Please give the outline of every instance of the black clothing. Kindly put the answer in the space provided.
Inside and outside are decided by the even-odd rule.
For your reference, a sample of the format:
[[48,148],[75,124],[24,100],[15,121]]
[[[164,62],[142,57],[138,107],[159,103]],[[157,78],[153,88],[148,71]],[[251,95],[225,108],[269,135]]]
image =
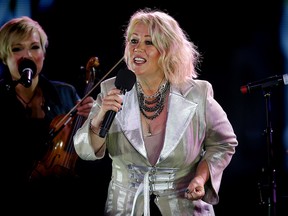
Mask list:
[[[54,175],[39,179],[29,181],[35,162],[41,160],[54,143],[51,142],[51,123],[57,118],[66,115],[75,106],[76,102],[80,99],[76,91],[75,87],[69,84],[57,81],[50,81],[40,74],[38,86],[42,89],[45,102],[43,106],[45,113],[45,119],[33,119],[29,117],[29,113],[17,98],[13,84],[10,77],[4,77],[0,82],[0,120],[1,124],[0,135],[1,143],[0,150],[1,166],[0,170],[2,179],[0,192],[4,201],[1,206],[20,205],[25,208],[21,209],[22,213],[41,215],[43,212],[48,213],[62,213],[69,214],[81,209],[81,213],[92,213],[98,215],[102,215],[107,194],[107,189],[111,174],[111,170],[110,159],[107,155],[105,160],[97,161],[83,161],[78,156],[75,166],[75,175],[60,176]],[[12,213],[14,210],[18,215],[19,210],[16,206],[15,210],[10,208],[6,210]],[[36,212],[40,208],[44,210],[41,212]],[[89,204],[94,207],[86,208]],[[94,198],[90,199],[92,194]]]
[[42,89],[45,104],[42,106],[45,113],[45,119],[36,119],[30,118],[30,114],[17,98],[14,86],[8,76],[0,81],[0,98],[1,104],[0,108],[1,130],[0,134],[1,142],[1,172],[2,180],[1,195],[7,195],[2,198],[8,201],[11,197],[11,202],[15,203],[17,199],[29,209],[29,205],[34,206],[35,202],[48,204],[43,200],[54,198],[50,201],[56,202],[55,198],[62,199],[64,194],[70,190],[72,195],[76,188],[74,185],[77,181],[77,177],[59,179],[53,176],[30,182],[29,179],[35,163],[43,158],[49,148],[52,144],[49,134],[52,120],[58,116],[66,114],[73,108],[78,100],[80,100],[75,88],[69,84],[57,81],[50,81],[40,74],[38,86]]
[[42,90],[45,103],[43,107],[45,114],[45,119],[33,119],[29,117],[29,110],[28,112],[17,98],[14,87],[13,86],[6,88],[10,85],[4,80],[0,80],[0,100],[2,104],[0,107],[1,122],[2,126],[1,133],[1,139],[3,144],[0,150],[9,158],[5,158],[5,167],[7,167],[10,175],[6,177],[13,181],[15,180],[25,182],[31,170],[31,167],[34,162],[41,159],[46,151],[48,146],[50,125],[53,119],[62,114],[65,114],[69,112],[80,98],[77,94],[76,90],[73,86],[63,82],[47,80],[44,76],[40,76],[38,85]]

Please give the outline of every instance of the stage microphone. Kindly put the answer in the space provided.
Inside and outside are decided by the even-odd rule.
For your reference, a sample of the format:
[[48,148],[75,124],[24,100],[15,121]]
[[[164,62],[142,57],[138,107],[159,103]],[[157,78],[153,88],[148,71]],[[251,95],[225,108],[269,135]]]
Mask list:
[[243,94],[250,93],[255,90],[269,88],[267,87],[272,87],[284,84],[285,85],[287,85],[288,83],[288,74],[283,74],[285,75],[277,75],[266,78],[255,82],[249,83],[240,87],[240,90]]
[[18,63],[18,72],[20,73],[21,77],[18,82],[22,84],[23,86],[27,88],[31,86],[33,77],[35,76],[37,69],[37,67],[35,63],[31,60],[26,58],[22,58]]
[[[118,71],[116,78],[115,83],[116,88],[121,90],[121,91],[124,96],[126,92],[131,90],[136,81],[136,77],[134,73],[130,70],[126,68],[127,69],[122,69]],[[99,136],[103,138],[104,138],[109,130],[112,123],[115,117],[116,113],[115,111],[111,110],[110,110],[106,112],[105,116],[100,128]]]

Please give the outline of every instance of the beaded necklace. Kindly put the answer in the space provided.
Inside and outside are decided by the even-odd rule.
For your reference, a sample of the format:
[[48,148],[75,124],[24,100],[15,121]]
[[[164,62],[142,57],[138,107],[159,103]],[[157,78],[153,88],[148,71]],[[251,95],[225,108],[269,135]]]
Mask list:
[[[170,84],[166,79],[166,82],[160,85],[156,93],[152,95],[145,95],[145,94],[140,83],[138,81],[136,85],[137,95],[139,100],[139,104],[140,110],[144,117],[150,120],[152,120],[159,116],[162,111],[164,107],[164,104],[167,93],[170,86]],[[153,114],[149,115],[148,116],[147,112]]]

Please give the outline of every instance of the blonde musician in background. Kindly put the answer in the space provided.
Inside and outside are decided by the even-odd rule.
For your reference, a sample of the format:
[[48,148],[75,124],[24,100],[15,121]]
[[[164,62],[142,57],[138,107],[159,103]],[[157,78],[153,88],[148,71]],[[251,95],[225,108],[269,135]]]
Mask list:
[[[3,68],[0,84],[0,96],[1,104],[0,108],[1,130],[1,172],[2,180],[1,187],[7,196],[1,197],[6,201],[15,205],[16,209],[9,209],[10,212],[14,210],[21,211],[22,213],[26,210],[31,215],[33,207],[42,204],[45,210],[53,210],[58,207],[65,205],[65,199],[73,200],[75,193],[74,180],[64,177],[61,181],[53,177],[53,179],[30,182],[30,175],[36,162],[44,156],[51,143],[48,142],[51,123],[57,116],[68,113],[81,100],[78,95],[74,86],[64,82],[47,80],[41,73],[46,55],[46,49],[48,45],[48,39],[46,34],[38,22],[26,16],[15,18],[10,20],[0,28],[0,57]],[[87,118],[93,103],[93,98],[89,96],[76,107],[77,114]],[[30,83],[23,71],[19,71],[19,64],[24,61],[31,63],[26,67],[36,67]],[[24,208],[20,210],[17,204],[21,204]]]

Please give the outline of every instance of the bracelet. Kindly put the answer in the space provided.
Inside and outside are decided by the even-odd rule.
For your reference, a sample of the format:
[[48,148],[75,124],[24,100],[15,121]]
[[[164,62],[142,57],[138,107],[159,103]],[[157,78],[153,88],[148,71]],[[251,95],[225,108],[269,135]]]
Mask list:
[[[99,136],[97,131],[96,131],[94,126],[92,124],[92,119],[90,119],[89,125],[89,129],[90,129],[92,133],[98,136]],[[104,146],[105,142],[103,142],[103,143],[100,147],[96,152],[94,152],[95,155],[100,152],[100,151]]]
[[92,124],[92,120],[94,119],[90,119],[89,126],[89,128],[93,134],[98,135],[98,133],[95,128]]

